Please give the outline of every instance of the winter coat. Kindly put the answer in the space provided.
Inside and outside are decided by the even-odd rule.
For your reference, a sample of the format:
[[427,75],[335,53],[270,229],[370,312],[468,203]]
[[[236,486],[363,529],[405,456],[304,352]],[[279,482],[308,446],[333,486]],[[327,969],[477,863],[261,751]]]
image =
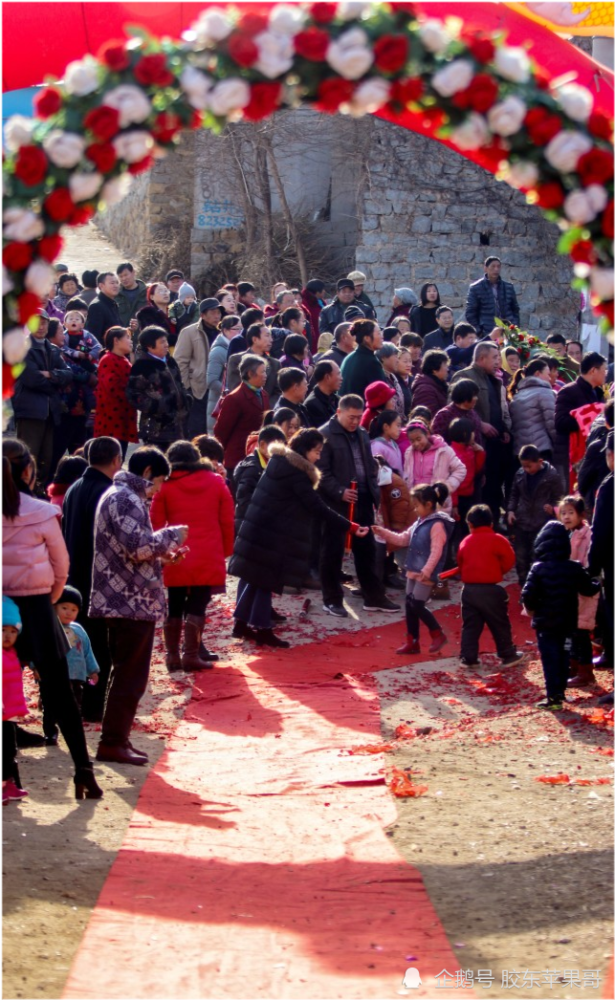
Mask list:
[[355,302],[363,312],[365,316],[365,318],[375,320],[377,319],[376,311],[372,301],[368,294],[363,290],[359,295],[355,295]]
[[233,469],[245,456],[246,441],[250,432],[261,429],[264,414],[270,407],[269,396],[263,391],[260,396],[243,382],[239,387],[224,398],[219,415],[214,427],[214,433],[225,449],[224,463],[227,469]]
[[233,475],[235,491],[235,532],[238,533],[240,525],[244,518],[253,494],[266,466],[263,462],[259,453],[255,450],[236,466]]
[[371,440],[371,450],[374,457],[378,456],[382,457],[390,468],[399,475],[403,477],[403,461],[399,445],[395,442],[391,440],[387,440],[383,437],[379,437]]
[[493,290],[493,286],[486,275],[469,286],[466,308],[466,321],[475,327],[479,337],[486,337],[496,325],[495,320],[496,316],[502,320],[520,326],[520,310],[514,287],[511,283],[498,278],[496,286],[499,305],[496,306]]
[[[436,435],[432,435],[430,447],[435,450],[431,483],[442,482],[448,487],[449,495],[442,507],[448,513],[452,508],[452,496],[463,482],[467,473],[467,469],[457,456],[453,450],[443,439]],[[410,447],[406,452],[404,460],[404,477],[410,489],[425,482],[420,473],[420,459],[414,448]]]
[[[580,563],[584,568],[588,568],[592,533],[590,525],[584,521],[579,528],[574,529],[569,535],[571,546],[571,559]],[[592,630],[595,626],[598,601],[598,595],[593,597],[579,596],[578,629]]]
[[531,493],[529,489],[529,475],[522,468],[517,471],[514,476],[506,511],[515,513],[515,523],[518,528],[526,532],[538,532],[553,516],[546,513],[543,509],[544,505],[557,506],[562,497],[562,483],[558,472],[550,463],[544,462],[542,471],[535,474],[538,479]]
[[445,528],[447,542],[454,529],[455,523],[451,517],[442,511],[437,511],[424,518],[419,519],[410,530],[410,537],[406,561],[406,567],[407,571],[418,574],[427,571],[430,581],[435,583],[439,574],[444,568],[447,552],[447,544],[445,544],[433,568],[429,566],[432,542],[431,534],[435,524],[440,524]]
[[3,516],[3,592],[9,596],[27,596],[50,593],[53,602],[57,601],[66,583],[69,567],[69,557],[60,526],[60,512],[56,505],[39,500],[25,493],[20,493],[20,505],[18,514],[13,520]]
[[381,497],[380,510],[384,527],[395,532],[403,532],[411,525],[416,518],[411,501],[409,489],[401,476],[396,474],[390,469],[379,469],[379,481]]
[[450,424],[456,419],[466,419],[471,422],[475,436],[475,443],[484,445],[482,433],[482,423],[475,409],[465,410],[451,402],[437,412],[431,423],[431,428],[432,434],[436,434],[442,436],[450,445]]
[[330,349],[320,356],[319,361],[334,361],[340,368],[345,360],[349,355],[343,351],[335,344],[333,344]]
[[[341,498],[344,492],[356,478],[355,462],[349,436],[335,415],[320,430],[325,439],[318,466],[321,475],[319,487],[320,494],[336,510],[342,513],[347,511],[347,503]],[[363,464],[366,471],[368,488],[374,506],[378,506],[380,497],[378,482],[378,467],[372,455],[369,436],[365,430],[358,428],[357,432]]]
[[414,306],[413,303],[403,303],[395,307],[394,307],[385,324],[387,326],[392,325],[394,319],[401,317],[409,318],[411,310]]
[[482,422],[491,423],[491,408],[489,392],[489,379],[496,383],[500,393],[501,403],[502,420],[506,429],[511,430],[511,420],[506,395],[506,391],[501,380],[494,376],[490,376],[480,366],[472,364],[467,368],[459,370],[451,379],[451,386],[462,379],[470,379],[478,386],[478,397],[475,409]]
[[[284,367],[280,361],[267,355],[262,358],[266,368],[266,380],[264,388],[272,405],[280,395],[280,390],[278,386],[278,374],[281,368]],[[234,355],[228,359],[227,374],[227,382],[226,387],[229,392],[235,389],[241,384],[241,377],[239,373],[239,366],[244,357],[251,353],[249,349],[246,352]]]
[[150,326],[160,327],[166,331],[168,340],[170,346],[174,346],[177,340],[177,336],[175,324],[168,314],[150,301],[135,314],[141,331]]
[[[320,334],[327,332],[334,333],[337,326],[344,321],[344,316],[346,309],[355,302],[344,304],[336,296],[329,305],[325,306],[320,312],[318,329]],[[357,308],[361,308],[359,304]]]
[[453,344],[445,348],[445,350],[450,360],[449,375],[451,376],[460,370],[472,364],[474,345],[467,348],[462,348]]
[[605,435],[593,440],[588,446],[582,461],[578,469],[577,482],[579,491],[583,497],[587,510],[591,512],[594,508],[596,494],[600,485],[609,472],[604,449],[606,433]]
[[187,307],[178,299],[169,306],[169,319],[174,323],[176,336],[178,336],[182,329],[199,321],[200,316],[199,305],[196,300]]
[[89,613],[92,618],[125,618],[135,620],[157,621],[165,617],[166,606],[160,557],[166,555],[179,545],[180,535],[177,527],[166,527],[156,532],[152,528],[146,494],[149,483],[139,476],[121,470],[115,476],[112,485],[101,499],[96,512],[94,531],[94,558]]
[[597,575],[602,571],[604,578],[606,600],[612,602],[613,596],[614,563],[615,555],[614,528],[613,510],[614,506],[614,476],[611,472],[603,481],[597,492],[592,525],[592,536],[589,554],[589,568],[592,575]]
[[535,561],[532,565],[521,595],[522,602],[529,611],[533,613],[532,624],[537,631],[552,631],[564,636],[571,636],[577,627],[578,615],[578,594],[590,597],[597,593],[599,589],[579,562],[571,560],[571,544],[565,527],[554,520],[543,527],[534,542]]
[[307,396],[304,405],[309,417],[310,426],[317,428],[328,422],[335,413],[338,407],[339,401],[339,397],[337,393],[327,395],[316,385],[311,393]]
[[[436,345],[425,346],[425,339],[427,335],[431,335],[438,332],[438,324],[436,318],[436,309],[427,308],[419,304],[412,307],[409,317],[412,331],[420,335],[424,339],[423,354],[427,350]],[[447,344],[452,341],[448,340]]]
[[301,292],[302,306],[304,311],[309,318],[311,328],[312,350],[315,350],[315,342],[318,338],[320,314],[325,305],[324,300],[319,298],[316,294],[305,288]]
[[558,464],[567,469],[569,465],[569,447],[570,437],[579,430],[579,426],[575,418],[571,415],[572,411],[586,405],[604,402],[603,390],[599,387],[594,388],[584,377],[580,376],[574,382],[566,384],[556,395],[555,408],[555,419],[556,443],[555,456]]
[[311,426],[311,422],[305,405],[301,403],[297,403],[287,399],[282,395],[278,397],[278,399],[274,407],[274,411],[284,408],[290,409],[298,416],[301,428],[306,428]]
[[[207,394],[207,425],[208,433],[212,433],[215,422],[215,419],[212,414],[220,398],[224,386],[226,391],[225,376],[230,342],[224,334],[220,333],[210,348],[206,374]],[[177,346],[173,357],[177,357]]]
[[540,452],[553,450],[555,441],[555,402],[556,396],[550,384],[534,376],[530,376],[522,380],[516,393],[509,405],[512,424],[514,451],[517,456],[522,447],[529,444],[535,445]]
[[[195,399],[203,399],[208,387],[207,373],[210,354],[210,343],[204,324],[200,321],[184,328],[179,335],[173,357],[179,368],[184,388],[193,395]],[[222,335],[221,333],[216,339],[216,344]]]
[[70,679],[85,682],[89,676],[100,673],[100,669],[92,650],[91,642],[84,628],[75,621],[69,626],[65,626],[64,629],[70,648],[66,654]]
[[448,383],[432,375],[426,375],[421,373],[414,380],[412,386],[412,402],[413,408],[417,406],[424,406],[428,408],[433,418],[439,410],[446,406],[448,395]]
[[[90,360],[97,363],[103,350],[101,343],[93,336],[89,330],[84,330],[79,334],[70,334],[66,330],[64,338],[64,344],[61,350],[63,357],[79,362],[86,360]],[[89,371],[96,371],[96,365],[93,364]]]
[[30,713],[24,695],[22,666],[14,646],[2,651],[2,721],[13,719],[17,716],[25,716]]
[[[35,343],[27,352],[23,362],[24,368],[15,383],[12,401],[13,411],[16,419],[30,419],[44,421],[51,416],[56,426],[59,425],[63,408],[61,399],[62,389],[70,384],[73,378],[72,372],[64,360],[59,350],[48,342]],[[52,376],[48,378],[41,373],[48,370]]]
[[121,318],[119,308],[115,299],[110,297],[99,291],[96,297],[88,307],[87,323],[88,331],[95,336],[100,343],[104,343],[104,336],[107,330],[115,326],[122,326]]
[[100,499],[112,485],[112,479],[99,470],[89,466],[78,481],[70,486],[65,496],[62,511],[62,529],[70,560],[68,582],[81,592],[85,608],[87,608],[91,586],[92,569],[94,556],[94,525],[96,512]]
[[485,464],[486,458],[486,451],[477,451],[469,445],[458,442],[452,442],[450,446],[467,470],[465,478],[451,498],[454,506],[457,506],[458,502],[460,496],[473,496],[476,488],[476,477],[479,476]]
[[461,541],[457,554],[457,561],[462,582],[470,584],[499,584],[515,564],[515,554],[509,540],[489,526],[484,526],[475,529]]
[[350,529],[350,522],[327,506],[316,490],[320,480],[319,472],[313,464],[281,443],[275,442],[269,446],[270,458],[266,469],[255,490],[236,539],[235,550],[229,565],[229,573],[264,590],[281,593],[284,586],[300,587],[309,573],[311,550],[311,524],[315,518],[338,526],[341,532]]
[[151,520],[154,531],[169,525],[188,525],[189,531],[187,543],[189,550],[180,561],[166,564],[163,571],[165,587],[221,586],[225,583],[226,575],[225,559],[232,554],[234,533],[233,529],[234,507],[230,492],[221,476],[204,468],[195,471],[174,469],[158,493],[154,496],[151,508]]
[[147,285],[140,279],[136,279],[136,283],[138,287],[138,294],[133,297],[129,297],[122,286],[115,300],[119,310],[121,326],[128,327],[130,320],[136,316],[137,312],[148,304],[147,299]]
[[339,395],[358,394],[363,400],[367,386],[374,382],[383,381],[385,376],[383,366],[372,350],[360,344],[353,352],[346,357],[341,366],[342,378],[343,380]]
[[[57,311],[65,315],[68,302],[73,298],[66,293],[59,291],[54,297],[52,301]],[[80,296],[79,295],[79,290],[77,290],[74,297]]]
[[185,437],[185,425],[191,403],[182,384],[178,364],[168,355],[165,362],[148,354],[140,353],[132,368],[126,391],[128,402],[136,409],[140,411],[139,430],[140,436],[145,443],[160,444],[170,444]]
[[96,408],[93,433],[93,437],[110,436],[122,441],[137,443],[139,439],[137,429],[137,417],[135,409],[129,402],[127,396],[127,388],[133,366],[127,358],[108,352],[102,358],[98,367],[98,384],[96,390]]

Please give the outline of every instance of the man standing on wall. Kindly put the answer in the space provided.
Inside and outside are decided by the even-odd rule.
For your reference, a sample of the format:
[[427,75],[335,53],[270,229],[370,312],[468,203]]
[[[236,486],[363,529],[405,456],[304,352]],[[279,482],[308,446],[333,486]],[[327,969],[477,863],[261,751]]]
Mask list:
[[466,308],[466,318],[468,323],[475,327],[479,337],[487,337],[495,326],[495,317],[518,326],[520,322],[520,311],[514,286],[501,278],[501,260],[495,256],[488,256],[484,263],[485,276],[469,286]]

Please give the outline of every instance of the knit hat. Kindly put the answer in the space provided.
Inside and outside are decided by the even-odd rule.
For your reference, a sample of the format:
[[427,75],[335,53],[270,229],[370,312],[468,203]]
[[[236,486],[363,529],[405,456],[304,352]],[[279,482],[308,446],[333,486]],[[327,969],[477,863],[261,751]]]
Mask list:
[[166,282],[174,278],[180,278],[184,279],[184,275],[182,271],[178,269],[170,269],[165,276],[165,282]]
[[188,283],[184,282],[180,287],[178,293],[178,298],[182,305],[187,297],[191,297],[196,298],[196,293],[194,288]]
[[394,289],[394,295],[405,305],[418,305],[418,299],[415,293],[411,288],[404,287]]
[[317,279],[310,279],[305,286],[306,290],[316,294],[324,292],[326,287],[324,281]]
[[3,626],[11,626],[17,628],[20,633],[22,629],[22,625],[19,608],[11,598],[3,594],[2,601],[2,622]]
[[200,313],[202,314],[207,311],[214,309],[220,309],[220,303],[217,298],[213,297],[209,297],[202,300],[200,304]]
[[345,310],[344,315],[344,320],[347,321],[351,321],[351,322],[355,320],[364,319],[365,317],[363,310],[362,311],[358,305],[352,304]]
[[365,390],[365,399],[367,404],[370,409],[374,409],[385,406],[388,401],[395,396],[395,390],[384,381],[376,381],[367,386]]
[[81,592],[76,588],[70,585],[66,585],[59,600],[55,603],[70,603],[76,605],[79,609],[81,611],[83,603]]
[[336,287],[337,291],[347,288],[354,290],[354,282],[347,278],[343,278],[338,281]]
[[367,279],[365,274],[357,270],[350,272],[346,278],[356,283],[363,284],[365,283]]

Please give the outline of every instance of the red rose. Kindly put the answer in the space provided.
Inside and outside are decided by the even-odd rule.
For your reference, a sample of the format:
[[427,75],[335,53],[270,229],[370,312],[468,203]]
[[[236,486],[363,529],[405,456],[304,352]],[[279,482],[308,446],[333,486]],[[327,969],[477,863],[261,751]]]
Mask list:
[[33,316],[37,314],[41,306],[41,301],[37,295],[31,292],[24,292],[17,298],[19,323],[23,326]]
[[44,179],[47,173],[47,159],[43,150],[36,146],[32,145],[26,145],[19,148],[15,162],[15,176],[24,184],[29,187],[34,187],[40,184]]
[[92,132],[97,139],[104,142],[114,137],[120,131],[119,116],[119,110],[103,105],[90,110],[86,115],[83,120],[84,127]]
[[13,373],[13,368],[4,361],[2,364],[2,398],[7,399],[12,396],[16,379]]
[[73,226],[85,225],[95,214],[95,208],[87,204],[83,204],[75,207],[68,218],[68,225]]
[[561,119],[556,115],[549,112],[543,107],[530,109],[526,115],[524,122],[531,140],[536,145],[542,146],[547,144],[556,135],[561,131],[562,125]]
[[518,335],[518,340],[520,341],[524,341],[525,339],[525,338],[524,334],[520,333]]
[[62,249],[64,242],[61,236],[57,235],[51,235],[41,238],[36,244],[36,249],[38,256],[50,263],[58,257]]
[[377,39],[374,45],[374,61],[376,66],[381,72],[390,73],[395,73],[400,71],[404,66],[407,60],[409,48],[407,38],[402,35],[385,35]]
[[181,118],[176,114],[172,112],[164,112],[157,115],[154,125],[152,129],[152,134],[158,143],[169,143],[177,133],[183,126]]
[[235,34],[230,37],[228,44],[228,52],[231,58],[240,66],[247,68],[251,67],[257,60],[259,56],[258,48],[252,40],[243,34]]
[[455,94],[452,99],[452,103],[458,108],[469,109],[482,113],[487,112],[497,100],[499,91],[498,83],[488,74],[482,73],[475,75],[468,88]]
[[48,216],[54,221],[61,222],[68,220],[75,206],[71,198],[69,189],[60,187],[50,193],[44,200],[43,207]]
[[255,36],[268,29],[268,15],[261,13],[248,11],[240,16],[237,27],[239,31],[251,36]]
[[492,61],[495,55],[495,46],[491,38],[479,32],[475,34],[468,32],[462,32],[461,38],[468,48],[471,54],[477,62],[483,63],[487,63]]
[[336,77],[324,79],[318,86],[316,108],[321,111],[327,113],[335,113],[338,111],[340,104],[350,102],[354,89],[354,84],[350,81]]
[[141,160],[130,164],[128,167],[128,172],[133,175],[136,175],[148,171],[154,164],[154,159],[152,155],[149,154]]
[[14,241],[5,245],[2,254],[3,263],[9,269],[15,271],[22,271],[26,269],[32,261],[32,248],[28,243]]
[[310,14],[313,20],[318,24],[328,24],[335,19],[337,9],[337,3],[322,2],[312,3],[310,10]]
[[409,17],[416,17],[416,10],[415,5],[411,3],[399,2],[394,2],[390,4],[390,5],[394,13],[401,13],[405,14]]
[[603,139],[611,142],[613,135],[613,121],[604,114],[600,112],[592,112],[588,119],[587,126],[589,131],[594,137]]
[[115,165],[118,157],[112,144],[108,143],[94,143],[88,146],[85,151],[85,157],[94,163],[98,171],[105,174],[111,171]]
[[173,83],[175,78],[173,73],[169,69],[167,65],[166,56],[162,53],[156,53],[143,56],[136,65],[134,69],[134,75],[136,80],[144,86],[151,86],[166,87]]
[[604,236],[610,239],[614,239],[614,219],[615,211],[614,213],[615,204],[612,198],[606,207],[602,216],[602,231]]
[[614,173],[614,165],[613,152],[594,147],[580,157],[576,168],[584,186],[588,186],[592,184],[604,184],[613,179]]
[[327,32],[317,27],[312,27],[300,32],[294,38],[294,45],[297,55],[310,61],[320,62],[324,60],[330,42],[330,38]]
[[256,83],[251,85],[250,92],[250,100],[247,106],[243,110],[243,116],[250,121],[257,121],[262,119],[273,113],[280,104],[282,88],[280,83]]
[[424,91],[424,86],[422,80],[418,77],[394,81],[391,90],[391,101],[398,103],[404,106],[420,99]]
[[611,328],[614,326],[615,315],[614,304],[614,300],[613,299],[603,302],[599,302],[593,306],[595,312],[600,315],[604,316],[607,320]]
[[191,115],[190,119],[187,124],[187,128],[192,129],[196,129],[202,127],[202,115],[200,111],[194,110]]
[[130,59],[129,54],[126,48],[126,43],[122,40],[116,40],[105,43],[99,51],[98,58],[111,70],[117,72],[128,68],[130,64]]
[[544,68],[545,67],[536,66],[534,70],[534,82],[539,89],[545,90],[549,89],[551,83],[552,77]]
[[62,96],[59,91],[51,87],[46,87],[37,93],[33,100],[33,105],[35,113],[40,119],[45,119],[57,113],[60,109],[62,105]]
[[564,204],[565,197],[565,193],[559,182],[547,182],[536,186],[537,198],[538,205],[545,210],[557,208]]
[[596,260],[596,254],[592,243],[588,240],[579,240],[570,248],[570,256],[575,263],[582,263],[593,264]]

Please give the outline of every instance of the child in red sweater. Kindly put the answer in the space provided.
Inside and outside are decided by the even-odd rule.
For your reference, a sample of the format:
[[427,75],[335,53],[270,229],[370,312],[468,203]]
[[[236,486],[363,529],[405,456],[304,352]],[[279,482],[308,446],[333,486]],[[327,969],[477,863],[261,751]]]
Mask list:
[[457,418],[450,422],[448,434],[451,447],[467,470],[465,478],[452,497],[453,510],[452,514],[457,524],[451,540],[451,556],[455,557],[461,541],[468,533],[466,518],[468,512],[480,495],[478,491],[481,475],[486,459],[485,449],[475,442],[474,426],[470,420],[463,418]]
[[479,641],[485,624],[493,635],[498,655],[505,666],[511,666],[521,661],[524,654],[515,649],[507,607],[509,598],[506,590],[499,585],[505,575],[514,566],[515,560],[514,550],[506,538],[493,530],[493,519],[491,511],[487,505],[479,504],[470,509],[466,518],[470,533],[460,544],[457,559],[463,586],[461,598],[462,627],[460,660],[463,665],[473,667],[481,665],[478,659]]

